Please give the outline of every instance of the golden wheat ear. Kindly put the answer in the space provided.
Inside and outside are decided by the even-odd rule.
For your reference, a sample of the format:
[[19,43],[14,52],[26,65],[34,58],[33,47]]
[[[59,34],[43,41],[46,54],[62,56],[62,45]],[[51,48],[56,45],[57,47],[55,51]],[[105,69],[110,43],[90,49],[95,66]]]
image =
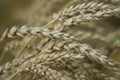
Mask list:
[[64,27],[70,27],[68,26],[78,25],[83,22],[89,22],[93,20],[96,20],[107,17],[116,16],[116,17],[118,16],[120,12],[120,8],[117,8],[108,4],[103,3],[105,2],[100,2],[93,1],[89,2],[88,2],[74,6],[73,5],[69,7],[64,9],[65,10],[58,12],[60,13],[54,14],[53,18],[54,17],[56,19],[58,19],[59,23],[60,24],[56,26],[55,29],[64,30]]
[[4,33],[2,38],[0,39],[3,40],[5,38],[14,38],[15,36],[24,37],[28,35],[33,36],[31,35],[36,36],[41,38],[42,37],[48,37],[52,39],[52,38],[59,39],[68,40],[69,39],[73,39],[75,38],[68,33],[63,33],[58,30],[49,30],[48,28],[34,27],[30,27],[25,25],[21,27],[13,26],[11,29],[7,29]]

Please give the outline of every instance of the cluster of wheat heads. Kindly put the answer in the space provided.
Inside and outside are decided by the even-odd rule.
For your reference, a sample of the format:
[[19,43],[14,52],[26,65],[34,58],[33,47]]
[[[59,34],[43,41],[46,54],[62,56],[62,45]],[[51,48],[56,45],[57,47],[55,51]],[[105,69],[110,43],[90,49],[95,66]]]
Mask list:
[[[107,40],[102,36],[96,33],[96,34],[86,32],[79,30],[78,30],[76,34],[72,31],[72,27],[75,25],[79,25],[82,23],[91,22],[89,21],[101,19],[107,17],[115,16],[118,17],[120,13],[120,9],[108,4],[106,4],[103,2],[93,1],[89,1],[91,2],[87,2],[68,7],[56,14],[53,15],[54,19],[46,25],[41,27],[33,27],[25,25],[20,27],[16,26],[14,26],[10,29],[6,29],[1,39],[1,43],[2,42],[7,39],[12,40],[12,41],[6,44],[4,51],[1,57],[0,61],[1,63],[3,58],[4,59],[6,55],[10,54],[14,56],[12,61],[8,61],[0,66],[0,79],[3,80],[92,80],[117,80],[120,78],[119,63],[115,62],[104,55],[99,51],[95,49],[94,49],[89,45],[85,43],[80,43],[80,41],[82,41],[86,39],[87,38],[91,38],[96,39],[107,42],[109,40]],[[114,75],[112,76],[102,71],[103,68],[110,70]],[[92,78],[89,77],[92,76]]]

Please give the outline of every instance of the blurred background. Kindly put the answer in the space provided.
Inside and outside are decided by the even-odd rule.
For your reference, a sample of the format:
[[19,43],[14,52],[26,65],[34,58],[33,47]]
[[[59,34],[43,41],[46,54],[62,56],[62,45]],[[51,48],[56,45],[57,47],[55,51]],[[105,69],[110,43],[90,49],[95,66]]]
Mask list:
[[34,0],[0,0],[0,34],[2,34],[6,27],[9,27],[15,25],[21,25],[26,23],[28,12],[32,4],[32,1]]
[[63,4],[64,5],[67,2],[71,1],[69,0],[0,0],[0,30],[1,28],[0,33],[1,35],[3,30],[4,31],[5,28],[8,27],[12,27],[14,25],[20,25],[27,24],[37,26],[44,24],[45,24],[47,19],[45,19],[49,16],[53,16],[50,14],[54,14],[52,13],[55,12],[61,8]]

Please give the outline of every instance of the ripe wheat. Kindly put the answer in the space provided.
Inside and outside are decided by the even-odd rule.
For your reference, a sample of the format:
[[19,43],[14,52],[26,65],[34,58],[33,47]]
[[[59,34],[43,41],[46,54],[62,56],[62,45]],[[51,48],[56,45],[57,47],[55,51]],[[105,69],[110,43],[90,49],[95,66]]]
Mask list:
[[[29,75],[27,80],[88,80],[88,76],[93,74],[96,79],[105,80],[117,80],[117,78],[120,78],[119,63],[116,62],[104,55],[99,51],[93,48],[88,44],[79,42],[88,38],[93,39],[97,39],[103,41],[108,42],[107,38],[96,33],[94,34],[91,32],[85,32],[81,30],[78,30],[76,34],[73,35],[74,32],[71,28],[71,32],[66,30],[66,28],[71,27],[74,25],[80,25],[81,22],[88,22],[94,20],[96,20],[102,18],[114,16],[118,17],[120,12],[120,9],[115,7],[110,4],[103,3],[105,2],[103,1],[91,1],[85,3],[79,4],[75,6],[71,6],[62,10],[57,14],[54,14],[54,20],[42,27],[33,27],[25,25],[21,26],[22,27],[14,26],[11,28],[6,30],[3,34],[1,40],[0,38],[0,42],[4,42],[4,40],[9,39],[14,39],[18,37],[22,39],[18,41],[12,40],[15,42],[8,43],[8,44],[3,52],[7,52],[11,51],[11,54],[14,54],[14,57],[12,61],[8,61],[8,62],[0,66],[0,79],[5,80],[15,80],[20,78],[17,76],[23,75],[25,75],[21,73],[25,73]],[[109,70],[115,75],[111,76],[101,71],[104,68]],[[51,27],[55,27],[52,30]],[[107,0],[108,2],[111,0]],[[118,42],[115,44],[119,44]],[[5,57],[3,54],[3,58]],[[20,48],[17,47],[20,46]]]

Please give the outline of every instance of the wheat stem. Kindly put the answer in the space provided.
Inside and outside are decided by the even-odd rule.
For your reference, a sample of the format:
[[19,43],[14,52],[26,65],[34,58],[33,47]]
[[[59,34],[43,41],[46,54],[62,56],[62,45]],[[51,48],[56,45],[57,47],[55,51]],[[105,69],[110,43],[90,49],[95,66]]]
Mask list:
[[18,59],[16,58],[20,57],[21,53],[22,54],[26,47],[33,38],[35,38],[35,35],[34,37],[32,36],[26,43],[22,48],[20,51],[21,52],[18,52],[14,59]]
[[42,27],[46,27],[49,28],[50,26],[48,25],[52,24],[58,20],[57,18],[53,20],[47,24]]
[[5,80],[11,80],[15,77],[21,72],[19,71],[13,74],[9,77]]

